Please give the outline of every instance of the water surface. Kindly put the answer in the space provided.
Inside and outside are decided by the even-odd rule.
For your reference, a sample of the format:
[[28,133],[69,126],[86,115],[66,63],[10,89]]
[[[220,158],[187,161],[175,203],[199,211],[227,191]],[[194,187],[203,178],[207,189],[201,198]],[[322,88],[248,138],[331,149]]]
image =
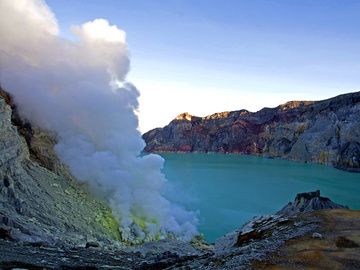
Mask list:
[[296,193],[320,189],[322,196],[330,197],[335,202],[346,205],[354,209],[360,209],[360,174],[346,172],[322,165],[300,163],[283,160],[237,155],[211,154],[172,154],[160,154],[165,159],[164,172],[169,180],[174,184],[176,192],[171,193],[171,199],[180,202],[189,209],[198,210],[200,219],[200,230],[210,242],[222,235],[237,228],[255,215],[271,214],[280,209],[295,197]]

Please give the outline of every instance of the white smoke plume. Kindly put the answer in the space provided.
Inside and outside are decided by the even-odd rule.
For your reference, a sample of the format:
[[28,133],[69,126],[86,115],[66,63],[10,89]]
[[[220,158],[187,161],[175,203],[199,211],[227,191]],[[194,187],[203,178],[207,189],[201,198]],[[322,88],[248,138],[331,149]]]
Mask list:
[[137,128],[138,122],[135,112],[138,107],[139,92],[133,85],[125,81],[129,66],[128,51],[125,38],[125,32],[110,24],[105,19],[99,19],[71,28],[78,41],[66,40],[60,37],[56,18],[43,0],[0,0],[0,83],[13,95],[22,115],[38,126],[55,131],[60,139],[55,148],[60,157],[78,179],[88,182],[96,194],[106,199],[118,218],[123,238],[130,241],[142,241],[154,239],[169,234],[188,240],[197,233],[196,226],[197,220],[195,215],[168,201],[162,194],[166,180],[161,171],[163,159],[158,155],[139,156],[145,145]]

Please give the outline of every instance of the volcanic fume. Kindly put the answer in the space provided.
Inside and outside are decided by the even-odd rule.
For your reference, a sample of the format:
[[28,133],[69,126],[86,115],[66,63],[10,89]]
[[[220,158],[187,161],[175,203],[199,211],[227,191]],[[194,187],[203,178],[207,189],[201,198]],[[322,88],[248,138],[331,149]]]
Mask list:
[[163,160],[160,156],[154,155],[140,156],[144,143],[137,128],[138,120],[135,112],[138,107],[139,92],[132,84],[125,81],[129,66],[128,50],[125,39],[125,32],[103,19],[98,19],[72,28],[76,41],[67,40],[60,37],[56,18],[45,2],[38,0],[0,0],[0,82],[14,97],[22,116],[35,125],[55,131],[58,136],[57,152],[64,163],[68,165],[72,173],[81,181],[87,181],[95,194],[106,199],[118,219],[124,240],[136,242],[160,238],[168,234],[185,239],[189,239],[196,234],[196,215],[173,203],[166,199],[163,193],[166,180],[161,171]]

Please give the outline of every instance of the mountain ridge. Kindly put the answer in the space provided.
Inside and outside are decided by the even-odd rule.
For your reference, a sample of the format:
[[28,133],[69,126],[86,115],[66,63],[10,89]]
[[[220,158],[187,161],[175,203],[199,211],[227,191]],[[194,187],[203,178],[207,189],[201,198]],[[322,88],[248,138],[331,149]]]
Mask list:
[[333,97],[328,98],[321,100],[291,100],[281,104],[275,107],[264,107],[257,111],[250,111],[246,109],[243,109],[231,111],[225,111],[217,112],[207,115],[203,116],[199,116],[193,115],[188,112],[184,112],[177,115],[173,120],[186,120],[182,118],[188,117],[193,118],[210,119],[223,118],[223,115],[227,116],[232,113],[236,113],[238,112],[245,115],[246,114],[252,114],[257,113],[263,110],[281,108],[285,110],[286,109],[293,109],[302,106],[313,105],[311,104],[322,102],[330,102],[333,100],[338,99],[342,97],[346,97],[348,95],[353,95],[359,93],[360,93],[360,91],[355,91],[353,92],[346,93],[344,94],[340,94]]
[[162,128],[156,128],[143,134],[143,138],[146,143],[145,152],[213,152],[251,154],[269,157],[283,158],[297,161],[327,164],[343,170],[360,172],[360,92],[353,92],[318,101],[290,101],[273,108],[264,108],[256,112],[250,112],[246,110],[240,110],[216,113],[202,117],[194,116],[188,113],[180,114],[166,126]]

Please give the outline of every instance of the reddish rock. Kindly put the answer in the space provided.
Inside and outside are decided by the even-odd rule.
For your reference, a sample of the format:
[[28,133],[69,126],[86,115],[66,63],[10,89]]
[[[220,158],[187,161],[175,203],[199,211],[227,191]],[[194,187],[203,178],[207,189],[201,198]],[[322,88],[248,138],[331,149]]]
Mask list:
[[217,113],[204,117],[198,117],[185,113],[179,115],[164,128],[157,128],[142,135],[146,143],[145,152],[213,152],[251,154],[260,155],[268,157],[279,157],[292,160],[325,164],[352,171],[360,171],[360,92],[356,92],[321,101],[291,101],[274,108],[266,108],[254,113],[245,110]]

